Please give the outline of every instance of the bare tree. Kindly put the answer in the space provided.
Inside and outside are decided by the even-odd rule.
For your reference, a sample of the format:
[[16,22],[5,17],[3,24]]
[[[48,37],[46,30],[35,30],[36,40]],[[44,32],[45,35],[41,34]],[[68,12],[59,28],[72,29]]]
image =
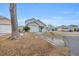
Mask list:
[[14,3],[10,3],[10,15],[11,19],[12,31],[12,39],[18,39],[20,35],[19,34],[18,24],[16,12],[16,4]]

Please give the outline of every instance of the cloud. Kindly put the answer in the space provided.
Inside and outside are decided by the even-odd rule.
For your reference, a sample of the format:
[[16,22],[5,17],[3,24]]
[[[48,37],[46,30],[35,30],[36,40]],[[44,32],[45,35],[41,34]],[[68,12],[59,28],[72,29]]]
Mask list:
[[77,14],[79,14],[79,11],[74,12]]
[[25,25],[25,20],[26,20],[31,18],[40,19],[34,16],[33,16],[31,17],[30,17],[22,19],[18,19],[18,25],[20,26],[21,25]]
[[63,11],[62,12],[62,13],[67,14],[69,14],[77,12],[76,10],[65,10]]
[[4,14],[1,12],[0,10],[0,14]]
[[56,19],[41,19],[41,21],[45,23],[47,25],[51,24],[55,26],[59,25],[63,23],[62,20],[58,19],[60,20]]
[[53,19],[64,19],[64,17],[58,16],[54,17],[51,18]]
[[60,16],[54,16],[56,17],[51,17],[51,19],[41,19],[41,21],[43,21],[46,25],[51,24],[55,26],[63,24],[63,21],[65,24],[64,17]]
[[[40,19],[41,21],[47,25],[51,24],[55,26],[64,25],[75,24],[79,24],[79,23],[78,19],[73,20],[69,19],[69,21],[67,18],[67,20],[63,17],[53,17],[50,19]],[[30,19],[28,18],[24,19],[22,19],[18,20],[19,25],[25,25],[25,20]],[[36,17],[36,19],[37,19],[37,18]]]
[[79,14],[79,11],[74,11],[70,10],[72,11],[62,11],[62,13],[67,14]]
[[18,25],[25,25],[25,20],[18,20]]
[[51,24],[55,26],[64,25],[75,24],[79,24],[79,23],[78,19],[72,20],[71,22],[71,20],[59,19],[60,20],[56,19],[41,19],[41,21],[43,21],[46,25]]

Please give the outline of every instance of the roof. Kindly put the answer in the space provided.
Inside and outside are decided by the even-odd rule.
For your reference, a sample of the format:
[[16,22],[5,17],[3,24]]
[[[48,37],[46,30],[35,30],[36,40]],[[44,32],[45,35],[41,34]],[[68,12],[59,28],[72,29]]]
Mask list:
[[35,23],[39,25],[40,26],[46,26],[43,22],[34,18],[32,18],[25,21],[25,23],[26,25],[31,23]]
[[42,24],[46,26],[47,25],[42,22],[43,21],[38,20],[36,21],[40,24]]
[[59,26],[56,28],[67,29],[69,28],[65,25],[60,25],[62,26]]
[[2,16],[0,16],[0,25],[11,25],[11,21],[7,18]]
[[48,28],[56,28],[56,27],[50,24],[49,23]]

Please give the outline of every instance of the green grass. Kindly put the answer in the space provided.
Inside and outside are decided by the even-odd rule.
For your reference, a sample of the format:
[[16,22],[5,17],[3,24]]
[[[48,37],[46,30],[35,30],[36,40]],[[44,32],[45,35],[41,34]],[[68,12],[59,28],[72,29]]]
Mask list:
[[62,36],[79,36],[79,34],[65,34]]
[[56,36],[58,37],[69,36],[79,36],[79,34],[77,33],[71,33],[73,32],[66,34],[62,34],[59,32],[50,32],[52,33]]

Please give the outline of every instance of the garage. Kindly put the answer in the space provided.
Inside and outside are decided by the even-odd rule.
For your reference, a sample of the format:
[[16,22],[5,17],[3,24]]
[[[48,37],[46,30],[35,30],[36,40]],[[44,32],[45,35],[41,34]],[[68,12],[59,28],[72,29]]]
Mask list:
[[7,33],[11,33],[11,22],[8,18],[0,16],[0,33],[2,34]]

